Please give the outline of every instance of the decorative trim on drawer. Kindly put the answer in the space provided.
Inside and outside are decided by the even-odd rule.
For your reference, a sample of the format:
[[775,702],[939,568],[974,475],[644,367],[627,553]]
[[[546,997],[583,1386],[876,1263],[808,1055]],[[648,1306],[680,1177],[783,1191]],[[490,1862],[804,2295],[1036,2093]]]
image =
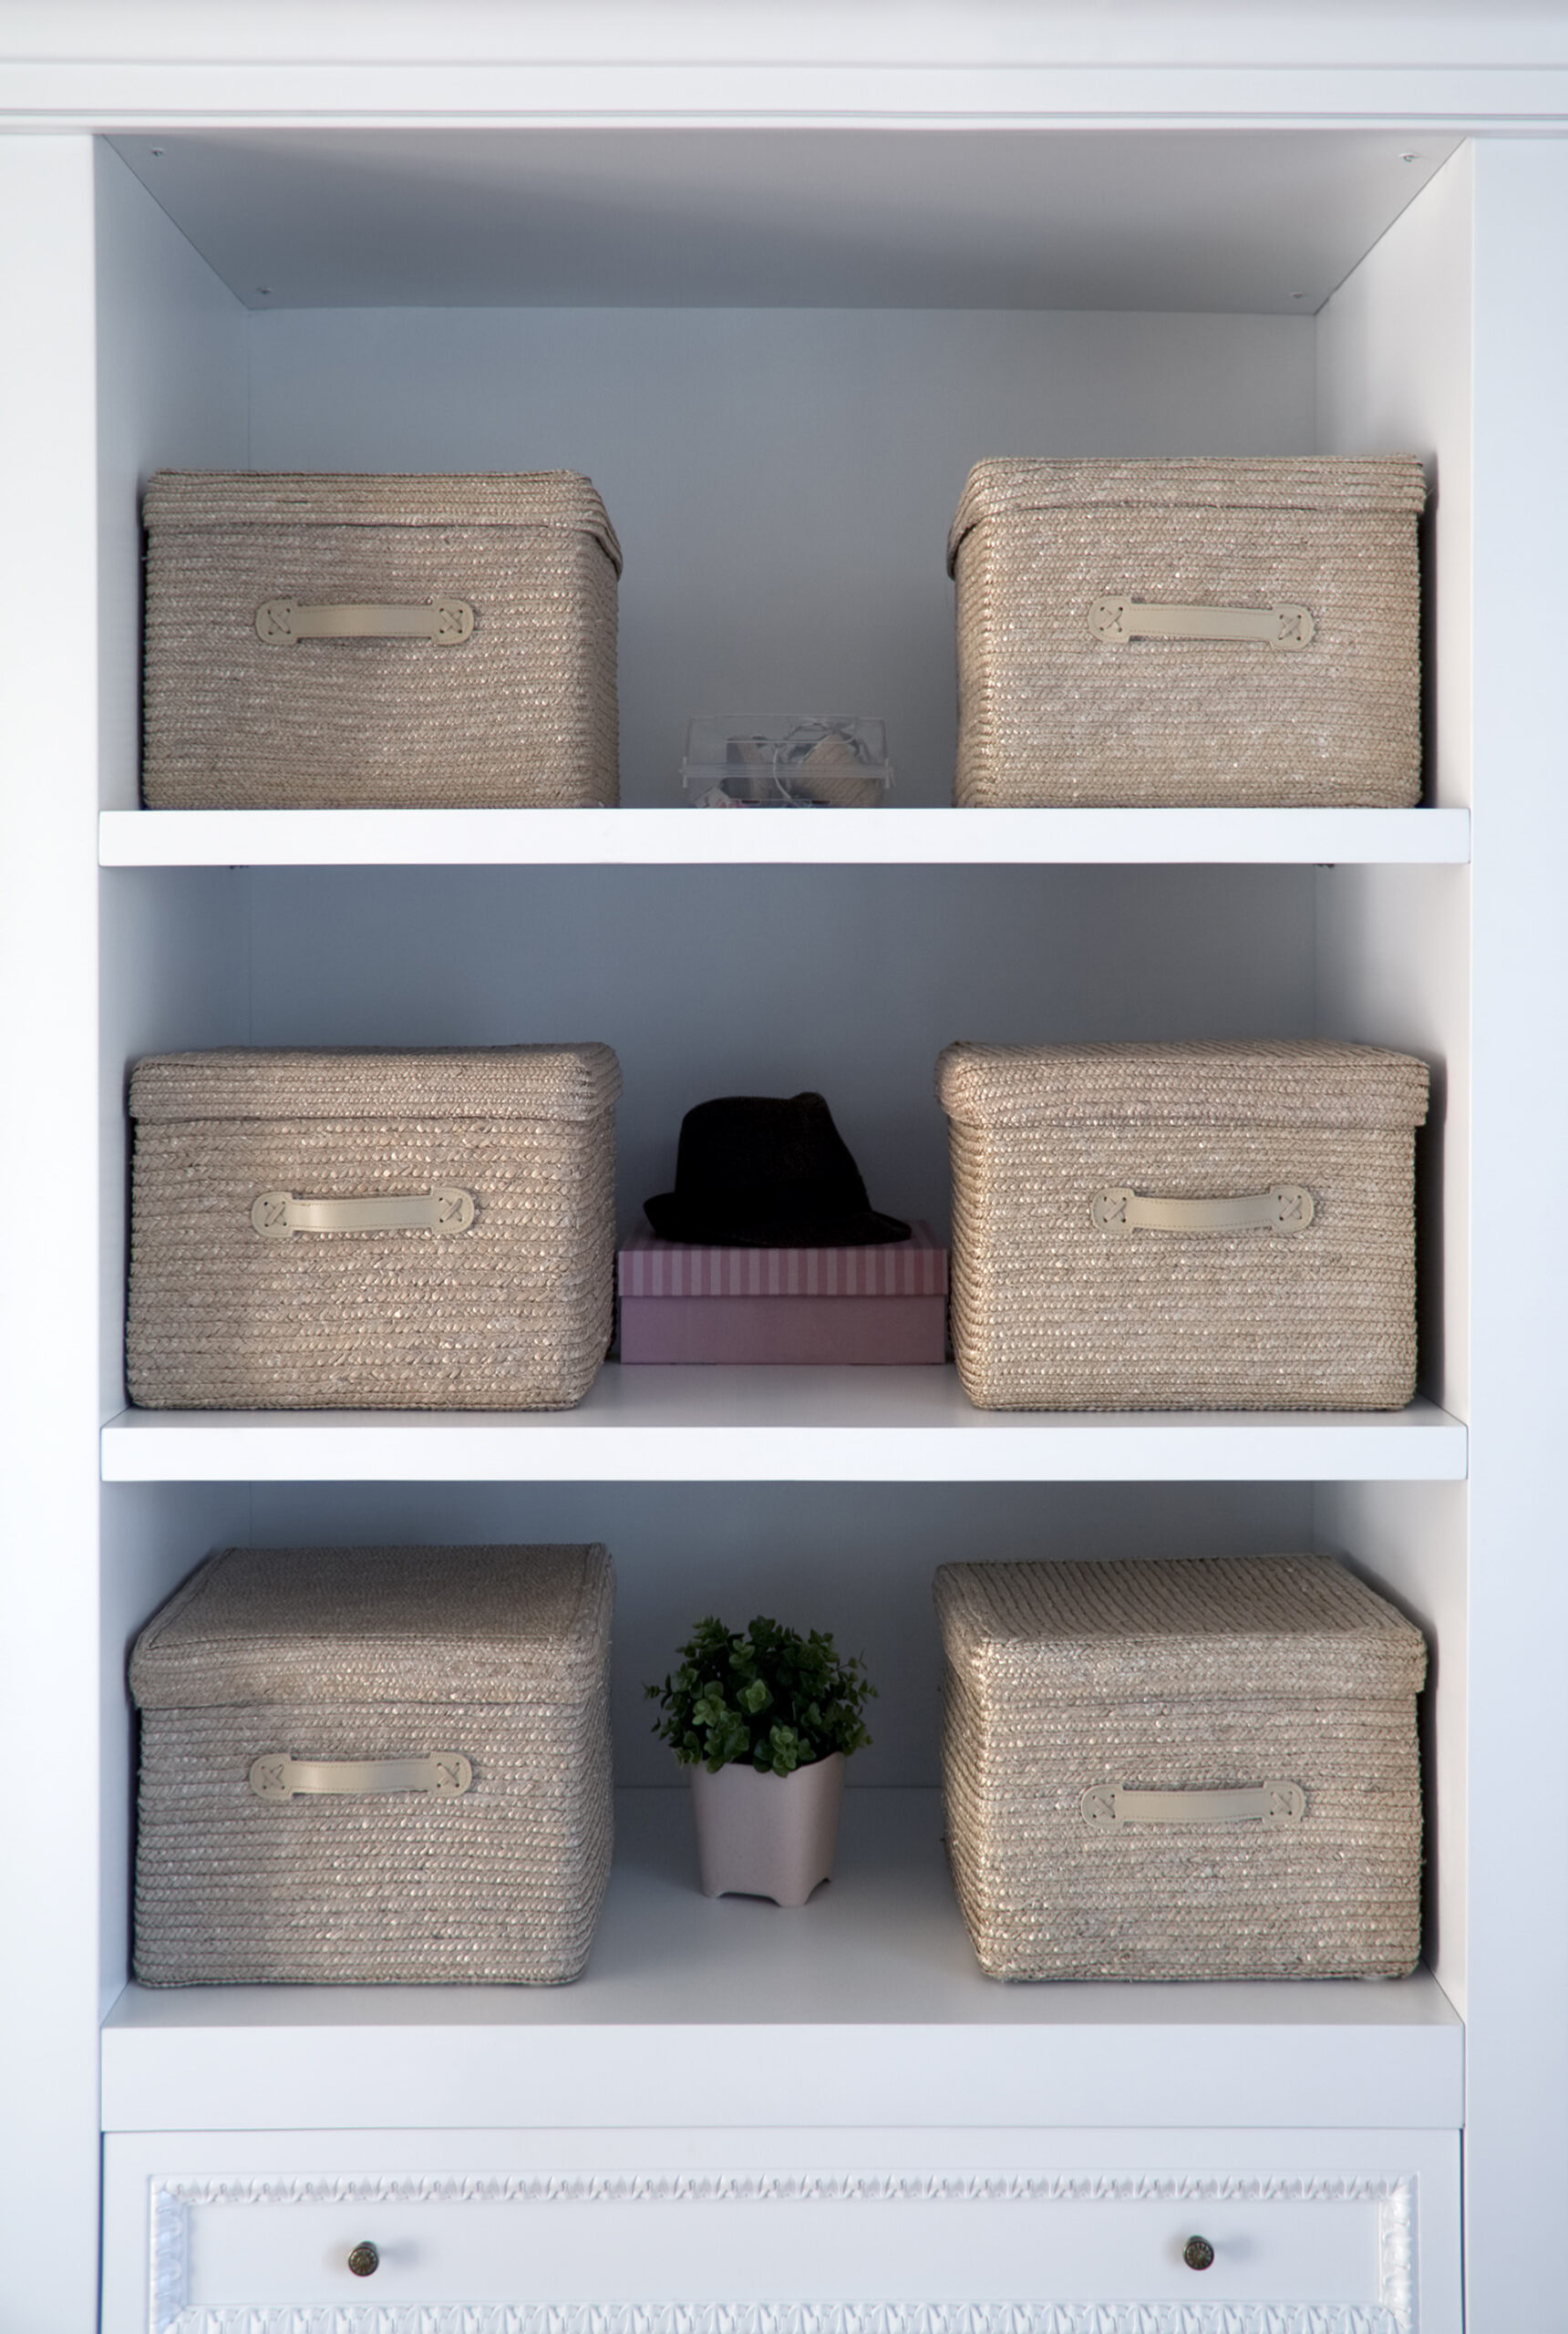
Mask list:
[[[537,2175],[229,2176],[152,2182],[151,2325],[154,2334],[1417,2334],[1415,2276],[1415,2183],[1409,2178],[1289,2175],[1017,2174],[829,2172]],[[1378,2208],[1379,2301],[1375,2305],[1247,2302],[941,2304],[900,2303],[685,2304],[335,2304],[314,2307],[187,2306],[191,2207],[203,2205],[462,2202],[830,2202],[1097,2201],[1376,2203]]]
[[170,2322],[169,2334],[1406,2334],[1407,2324],[1381,2306],[1247,2303],[1172,2304],[1014,2304],[570,2305],[559,2304],[356,2305],[264,2308],[228,2307],[186,2310]]

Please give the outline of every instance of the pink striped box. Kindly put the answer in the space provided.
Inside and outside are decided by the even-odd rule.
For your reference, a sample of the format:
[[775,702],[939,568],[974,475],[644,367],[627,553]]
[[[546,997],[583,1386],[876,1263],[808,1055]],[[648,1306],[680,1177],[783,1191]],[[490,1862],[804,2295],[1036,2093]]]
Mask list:
[[665,1242],[643,1225],[628,1236],[616,1259],[623,1364],[833,1365],[941,1365],[944,1358],[948,1255],[927,1224],[918,1222],[907,1241],[868,1247],[774,1249],[704,1247]]

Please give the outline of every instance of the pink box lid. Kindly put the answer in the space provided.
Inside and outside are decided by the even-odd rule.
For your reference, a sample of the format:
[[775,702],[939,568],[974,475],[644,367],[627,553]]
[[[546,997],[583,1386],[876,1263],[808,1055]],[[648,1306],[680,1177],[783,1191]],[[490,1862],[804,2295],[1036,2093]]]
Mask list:
[[928,1224],[916,1222],[909,1240],[872,1246],[804,1248],[705,1247],[663,1241],[643,1224],[628,1235],[617,1255],[617,1287],[623,1297],[868,1296],[935,1296],[947,1293],[948,1251],[937,1243]]

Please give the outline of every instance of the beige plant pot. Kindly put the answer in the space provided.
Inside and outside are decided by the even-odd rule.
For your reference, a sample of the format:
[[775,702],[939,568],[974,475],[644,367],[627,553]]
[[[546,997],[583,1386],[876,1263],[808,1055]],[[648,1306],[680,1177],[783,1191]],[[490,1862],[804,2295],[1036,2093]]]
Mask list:
[[728,1765],[715,1773],[699,1765],[690,1770],[703,1894],[742,1894],[769,1898],[780,1905],[801,1905],[831,1873],[846,1761],[843,1753],[832,1753],[784,1777],[760,1773],[749,1765]]

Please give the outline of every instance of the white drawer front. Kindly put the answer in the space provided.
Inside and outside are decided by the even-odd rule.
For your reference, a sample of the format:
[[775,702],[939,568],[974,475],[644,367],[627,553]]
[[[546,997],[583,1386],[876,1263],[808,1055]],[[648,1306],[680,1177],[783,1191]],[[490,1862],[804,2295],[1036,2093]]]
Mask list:
[[[1226,2334],[1404,2334],[1413,2328],[1413,2184],[1399,2180],[1171,2174],[756,2173],[636,2175],[227,2178],[155,2185],[153,2325],[157,2334],[445,2334],[444,2308],[490,2305],[481,2319],[454,2315],[452,2334],[509,2334],[548,2323],[552,2334],[613,2334],[620,2320],[652,2334],[664,2312],[687,2334],[768,2334],[806,2307],[812,2334],[939,2331],[954,2310],[975,2334],[991,2319],[1018,2334],[1124,2325],[1143,2334],[1223,2326]],[[1183,2251],[1195,2236],[1213,2249],[1210,2267],[1191,2267]],[[355,2275],[348,2256],[368,2245],[377,2257],[369,2275]]]

